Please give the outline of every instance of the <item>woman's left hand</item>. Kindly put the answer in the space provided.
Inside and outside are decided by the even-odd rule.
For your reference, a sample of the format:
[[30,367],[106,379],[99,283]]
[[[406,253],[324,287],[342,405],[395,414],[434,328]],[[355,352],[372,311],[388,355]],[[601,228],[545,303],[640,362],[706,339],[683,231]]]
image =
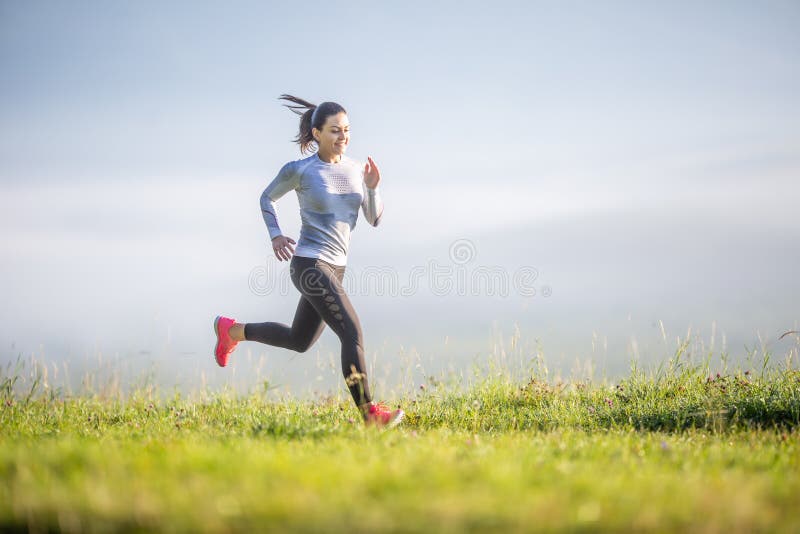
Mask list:
[[380,181],[380,172],[377,166],[372,158],[368,156],[368,161],[365,165],[364,170],[364,181],[368,188],[375,189]]

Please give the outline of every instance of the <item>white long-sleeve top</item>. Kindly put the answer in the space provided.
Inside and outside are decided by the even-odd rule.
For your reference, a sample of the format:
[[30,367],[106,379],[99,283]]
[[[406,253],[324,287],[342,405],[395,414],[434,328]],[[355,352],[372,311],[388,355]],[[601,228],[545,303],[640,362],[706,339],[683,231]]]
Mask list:
[[338,163],[325,162],[315,153],[308,157],[286,163],[263,192],[260,199],[262,214],[271,239],[283,234],[279,225],[274,203],[292,189],[296,191],[300,207],[301,227],[294,254],[303,257],[319,258],[339,266],[346,265],[351,231],[355,228],[360,206],[368,223],[375,227],[379,224],[383,211],[383,204],[378,187],[372,189],[366,186],[363,179],[364,165],[358,161],[343,155]]

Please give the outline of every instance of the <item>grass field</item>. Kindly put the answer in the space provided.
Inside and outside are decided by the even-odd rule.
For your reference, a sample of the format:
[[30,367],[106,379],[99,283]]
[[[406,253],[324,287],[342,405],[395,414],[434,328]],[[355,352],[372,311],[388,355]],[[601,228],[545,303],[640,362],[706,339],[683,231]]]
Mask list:
[[120,531],[269,531],[348,532],[579,531],[800,532],[800,372],[790,366],[712,373],[706,367],[686,365],[676,360],[652,373],[634,370],[622,381],[606,384],[581,382],[553,383],[535,377],[521,383],[494,372],[465,389],[438,382],[397,400],[409,414],[401,427],[386,432],[362,428],[349,401],[329,399],[302,401],[206,392],[189,397],[156,398],[140,391],[112,398],[83,395],[68,397],[35,387],[21,388],[13,372],[0,376],[0,527],[7,530],[87,532]]

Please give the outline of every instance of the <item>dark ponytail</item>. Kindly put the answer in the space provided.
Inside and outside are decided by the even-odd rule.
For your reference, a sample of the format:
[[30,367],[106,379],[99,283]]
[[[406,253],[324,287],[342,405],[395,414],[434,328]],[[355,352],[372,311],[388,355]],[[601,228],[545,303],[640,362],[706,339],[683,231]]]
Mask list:
[[[334,102],[324,102],[318,105],[318,106],[299,98],[286,94],[282,94],[279,98],[293,103],[296,105],[283,104],[293,112],[301,116],[298,136],[292,140],[300,145],[300,149],[303,154],[310,150],[311,145],[316,145],[316,141],[312,134],[312,127],[321,130],[328,116],[335,115],[341,112],[346,113],[346,110],[340,105]],[[312,125],[312,117],[316,108],[320,108],[314,117],[314,122]]]

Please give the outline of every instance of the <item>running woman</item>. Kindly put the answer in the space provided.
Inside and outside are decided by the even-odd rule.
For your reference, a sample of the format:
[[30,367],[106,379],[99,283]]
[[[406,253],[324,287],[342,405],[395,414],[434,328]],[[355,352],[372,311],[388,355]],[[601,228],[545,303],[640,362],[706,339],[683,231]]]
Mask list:
[[[219,316],[213,321],[216,338],[215,359],[224,368],[230,354],[240,341],[254,341],[305,353],[317,340],[327,324],[340,339],[342,370],[351,395],[366,424],[387,427],[398,425],[405,414],[401,409],[390,410],[384,404],[373,402],[367,379],[361,326],[355,310],[342,285],[351,233],[355,226],[360,207],[369,225],[378,226],[382,215],[383,204],[378,187],[381,177],[377,166],[370,156],[364,165],[344,154],[350,139],[349,119],[344,108],[335,102],[324,102],[316,106],[299,98],[284,94],[279,98],[293,103],[284,105],[301,117],[299,133],[296,139],[302,153],[313,152],[310,156],[286,163],[263,192],[260,201],[263,218],[271,238],[273,251],[279,261],[290,261],[290,277],[301,295],[291,326],[276,322],[238,323],[232,318]],[[278,222],[274,203],[292,189],[296,192],[300,206],[301,228],[298,242],[284,234]]]

